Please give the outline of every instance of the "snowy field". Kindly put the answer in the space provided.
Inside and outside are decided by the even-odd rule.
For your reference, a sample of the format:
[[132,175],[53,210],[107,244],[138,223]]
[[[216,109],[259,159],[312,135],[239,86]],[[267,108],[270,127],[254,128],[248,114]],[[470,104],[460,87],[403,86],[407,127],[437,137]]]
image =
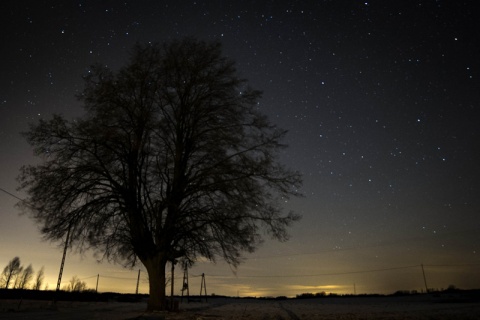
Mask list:
[[184,319],[193,320],[238,319],[273,320],[324,319],[328,320],[349,319],[480,319],[480,301],[448,300],[427,296],[409,296],[405,297],[378,297],[332,298],[295,300],[266,300],[210,298],[208,302],[180,303],[180,311],[173,313],[158,313],[150,314],[144,313],[147,303],[93,302],[60,302],[53,308],[49,302],[35,301],[0,300],[0,319],[50,319],[55,320],[106,319],[115,320],[138,319]]

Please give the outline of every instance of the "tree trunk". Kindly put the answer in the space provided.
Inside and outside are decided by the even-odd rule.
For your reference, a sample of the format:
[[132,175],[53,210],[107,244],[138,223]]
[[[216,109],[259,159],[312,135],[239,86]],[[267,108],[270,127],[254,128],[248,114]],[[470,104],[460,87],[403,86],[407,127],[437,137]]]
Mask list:
[[166,279],[165,275],[166,265],[166,260],[160,257],[156,257],[152,258],[149,258],[143,262],[148,272],[149,284],[149,298],[147,306],[147,311],[166,310]]

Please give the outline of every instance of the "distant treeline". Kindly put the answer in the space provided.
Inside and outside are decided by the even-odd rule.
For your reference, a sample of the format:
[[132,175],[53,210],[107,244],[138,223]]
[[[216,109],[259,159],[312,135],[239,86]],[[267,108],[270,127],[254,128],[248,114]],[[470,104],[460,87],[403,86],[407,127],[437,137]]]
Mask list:
[[[113,301],[122,302],[140,302],[149,297],[148,294],[125,294],[112,292],[98,293],[93,290],[88,290],[80,292],[73,291],[64,291],[20,289],[0,289],[0,299],[34,300],[55,301],[103,302]],[[235,299],[274,300],[307,299],[349,298],[362,297],[394,297],[426,294],[424,292],[420,293],[416,291],[400,290],[390,294],[339,294],[331,293],[327,294],[322,292],[318,293],[305,293],[299,294],[292,298],[286,296],[282,296],[270,297],[272,296],[260,297],[249,296],[245,297],[233,297],[213,294],[208,296],[208,300],[213,299]],[[480,289],[465,290],[454,288],[449,288],[436,291],[429,291],[428,294],[438,298],[435,302],[463,302],[480,301]],[[202,302],[207,300],[207,296],[193,296],[186,297],[174,296],[174,300],[181,300],[187,302]]]
[[109,292],[103,293],[97,293],[92,290],[90,290],[79,292],[44,290],[13,289],[0,289],[0,299],[13,299],[34,300],[67,301],[75,301],[88,302],[99,301],[104,302],[108,301],[131,302],[138,302],[149,296],[142,294],[137,295],[133,294],[125,294]]
[[[404,296],[409,296],[414,295],[427,294],[423,291],[420,292],[416,290],[399,290],[391,294],[338,294],[332,293],[326,294],[325,292],[315,293],[304,293],[300,294],[295,297],[297,299],[330,298],[331,297],[381,297]],[[467,290],[459,289],[454,286],[450,286],[446,289],[429,289],[427,293],[431,295],[438,297],[469,297],[480,301],[480,289],[471,289]],[[280,299],[286,297],[277,297],[274,299]]]

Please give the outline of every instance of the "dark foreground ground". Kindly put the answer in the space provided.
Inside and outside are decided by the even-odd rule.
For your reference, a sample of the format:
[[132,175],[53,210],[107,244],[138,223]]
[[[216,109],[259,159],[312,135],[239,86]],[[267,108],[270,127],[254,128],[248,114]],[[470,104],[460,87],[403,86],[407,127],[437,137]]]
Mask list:
[[160,319],[186,319],[190,320],[243,319],[266,320],[333,319],[430,319],[480,319],[480,302],[477,298],[473,299],[455,295],[447,296],[418,295],[414,296],[388,297],[352,297],[309,299],[268,300],[221,298],[209,298],[209,302],[185,302],[180,304],[180,311],[168,313],[145,313],[146,302],[71,302],[61,301],[54,305],[48,301],[0,299],[0,319],[10,320],[23,319],[75,320],[92,319],[124,320],[143,319],[155,320]]

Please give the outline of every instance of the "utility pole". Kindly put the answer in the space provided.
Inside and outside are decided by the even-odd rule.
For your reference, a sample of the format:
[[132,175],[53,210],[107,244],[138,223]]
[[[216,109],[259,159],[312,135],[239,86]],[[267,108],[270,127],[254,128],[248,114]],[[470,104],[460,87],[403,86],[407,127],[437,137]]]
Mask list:
[[60,268],[59,275],[57,283],[56,291],[57,293],[60,289],[61,282],[62,278],[65,261],[66,257],[67,249],[68,249],[70,233],[71,225],[69,225],[67,232],[64,249]]
[[184,270],[182,290],[181,302],[183,302],[184,291],[187,291],[187,304],[189,301],[189,292],[188,275],[188,266],[187,262],[184,262]]
[[171,306],[170,310],[174,311],[174,270],[176,262],[176,261],[174,258],[171,262],[171,297]]
[[136,295],[138,295],[139,284],[140,276],[140,270],[139,268],[138,274],[136,288]]
[[422,271],[423,275],[424,282],[426,290],[426,293],[428,293],[428,288],[426,278],[423,264],[421,264]]
[[96,291],[97,294],[98,292],[98,288],[99,278],[99,274],[97,274],[96,288],[95,292]]
[[205,276],[203,272],[202,275],[201,285],[200,294],[200,299],[202,295],[202,291],[204,291],[205,298],[205,302],[207,302],[207,296],[206,285]]

